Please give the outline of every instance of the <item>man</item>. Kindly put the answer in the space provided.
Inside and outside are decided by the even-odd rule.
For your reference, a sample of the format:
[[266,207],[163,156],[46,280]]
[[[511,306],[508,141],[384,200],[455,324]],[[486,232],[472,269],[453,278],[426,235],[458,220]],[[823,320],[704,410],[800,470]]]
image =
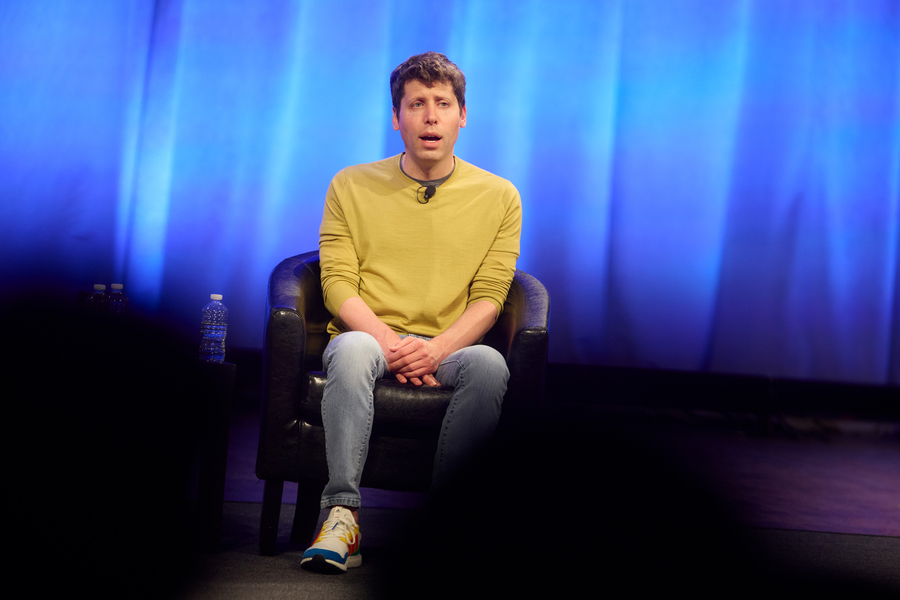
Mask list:
[[475,345],[495,322],[502,308],[514,273],[521,227],[521,203],[513,184],[454,157],[453,149],[460,130],[466,124],[465,79],[461,71],[442,54],[430,52],[407,59],[390,75],[394,129],[400,132],[406,150],[399,156],[344,169],[335,176],[328,190],[320,232],[320,260],[324,301],[334,318],[327,329],[333,336],[322,357],[328,377],[322,403],[329,477],[320,506],[331,509],[321,533],[302,557],[302,567],[336,573],[361,564],[358,520],[359,484],[366,457],[373,412],[373,390],[376,380],[387,375],[414,386],[453,386],[454,394],[445,416],[435,460],[432,487],[439,488],[453,469],[491,436],[497,424],[509,374],[503,357],[489,346]]

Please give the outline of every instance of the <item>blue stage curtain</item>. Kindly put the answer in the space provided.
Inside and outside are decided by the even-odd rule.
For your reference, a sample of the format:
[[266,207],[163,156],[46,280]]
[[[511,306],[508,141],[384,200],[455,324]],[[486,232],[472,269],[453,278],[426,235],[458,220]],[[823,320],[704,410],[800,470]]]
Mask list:
[[552,296],[551,361],[724,372],[871,383],[900,383],[900,7],[895,0],[818,0],[444,1],[7,0],[0,5],[0,191],[4,290],[88,290],[95,282],[121,281],[135,306],[195,329],[209,293],[223,293],[231,312],[229,346],[261,347],[267,275],[279,259],[315,248],[325,189],[339,168],[399,153],[403,144],[392,128],[388,78],[391,69],[412,54],[434,49],[445,53],[466,72],[468,121],[457,146],[457,155],[511,180],[523,194],[524,226],[520,266],[545,282]]

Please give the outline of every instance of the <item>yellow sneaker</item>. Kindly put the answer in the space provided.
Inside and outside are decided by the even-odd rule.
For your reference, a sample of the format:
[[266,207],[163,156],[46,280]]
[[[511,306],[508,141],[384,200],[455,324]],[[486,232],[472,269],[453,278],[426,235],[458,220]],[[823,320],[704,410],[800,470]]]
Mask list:
[[360,535],[359,528],[350,511],[342,507],[333,507],[320,532],[310,548],[305,551],[301,560],[301,567],[305,569],[325,573],[343,573],[349,568],[361,566],[362,561],[359,549],[360,541]]

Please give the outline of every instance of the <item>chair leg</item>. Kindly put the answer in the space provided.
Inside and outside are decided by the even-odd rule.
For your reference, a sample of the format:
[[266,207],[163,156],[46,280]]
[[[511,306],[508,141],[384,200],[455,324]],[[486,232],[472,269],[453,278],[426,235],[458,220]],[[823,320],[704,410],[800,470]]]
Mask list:
[[260,537],[259,546],[261,555],[272,556],[276,554],[276,544],[284,482],[279,480],[266,480],[265,484],[260,525]]
[[316,485],[308,481],[299,481],[298,486],[297,500],[290,541],[294,543],[310,545],[317,533],[316,528],[318,522],[320,510],[320,490],[316,490]]

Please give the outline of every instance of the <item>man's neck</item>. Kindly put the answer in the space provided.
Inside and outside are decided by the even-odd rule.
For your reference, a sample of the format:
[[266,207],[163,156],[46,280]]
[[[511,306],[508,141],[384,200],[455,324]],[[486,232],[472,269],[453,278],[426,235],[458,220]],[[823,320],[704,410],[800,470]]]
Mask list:
[[418,180],[437,180],[448,176],[454,170],[455,164],[455,157],[451,155],[449,163],[429,165],[421,165],[412,160],[408,153],[404,153],[401,159],[401,166],[403,171],[412,178]]
[[402,157],[399,165],[401,170],[406,176],[420,184],[420,186],[434,186],[436,187],[442,185],[452,175],[455,170],[455,165],[448,174],[440,178],[431,180],[426,180],[417,178],[407,173],[404,167]]

